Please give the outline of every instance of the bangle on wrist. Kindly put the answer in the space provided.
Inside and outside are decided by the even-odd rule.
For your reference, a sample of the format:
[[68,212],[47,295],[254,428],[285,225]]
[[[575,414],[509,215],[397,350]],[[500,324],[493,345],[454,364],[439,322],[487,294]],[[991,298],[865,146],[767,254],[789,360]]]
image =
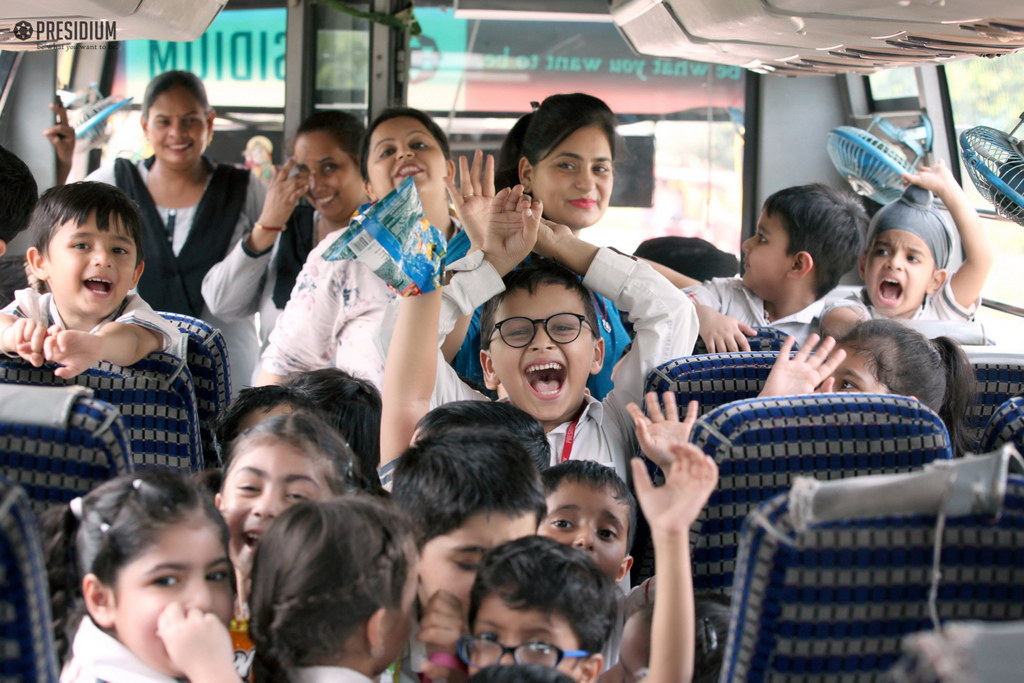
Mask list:
[[254,224],[254,229],[258,229],[271,232],[282,232],[286,230],[287,226],[276,227],[266,226],[258,222]]

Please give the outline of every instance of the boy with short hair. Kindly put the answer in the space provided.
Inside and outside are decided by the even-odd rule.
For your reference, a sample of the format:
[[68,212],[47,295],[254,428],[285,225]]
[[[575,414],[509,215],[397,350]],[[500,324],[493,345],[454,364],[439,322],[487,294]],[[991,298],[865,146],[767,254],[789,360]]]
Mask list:
[[27,165],[17,156],[0,145],[0,187],[4,188],[0,195],[0,257],[5,253],[8,243],[27,227],[29,218],[38,199],[37,185]]
[[[900,199],[880,209],[871,221],[867,248],[860,257],[859,268],[866,285],[855,302],[841,301],[826,311],[823,320],[824,332],[839,337],[860,322],[878,317],[910,319],[972,321],[980,301],[980,296],[994,261],[993,247],[977,212],[947,166],[940,160],[935,166],[921,166],[917,173],[902,176],[911,183]],[[953,246],[951,218],[961,239],[965,260],[954,273],[948,276],[947,268]],[[933,194],[947,207],[945,212],[933,203]]]
[[742,244],[744,271],[742,278],[715,278],[702,285],[684,290],[697,306],[701,335],[709,352],[750,351],[747,336],[754,334],[753,326],[771,326],[795,337],[801,345],[810,334],[817,332],[824,305],[823,297],[836,286],[843,275],[855,266],[857,255],[862,251],[867,215],[859,200],[851,194],[819,184],[811,184],[783,189],[767,198],[759,219],[755,234]]
[[[443,340],[458,319],[485,303],[481,318],[481,363],[487,385],[542,423],[551,447],[551,464],[571,459],[587,459],[613,466],[625,478],[627,460],[638,446],[626,404],[640,400],[647,373],[658,365],[691,352],[697,331],[697,319],[692,305],[683,294],[649,266],[607,248],[600,249],[573,236],[567,227],[541,220],[542,204],[523,195],[521,186],[497,193],[480,249],[450,266],[454,274],[439,297],[434,293],[403,299],[397,314],[390,309],[382,326],[382,339],[394,338],[385,373],[383,424],[399,424],[388,419],[389,406],[405,403],[409,423],[416,414],[415,401],[435,406],[458,400],[489,400],[466,386],[446,363],[437,361],[438,350],[422,344],[423,330],[436,329]],[[601,403],[585,392],[587,377],[599,371],[606,359],[590,291],[604,295],[630,316],[636,335],[631,350],[619,361],[614,388]],[[385,448],[382,431],[382,465],[394,457],[394,448]],[[532,250],[542,257],[513,270]],[[425,314],[419,317],[402,315],[416,310]],[[393,336],[386,329],[397,318]],[[404,436],[408,429],[386,430]],[[389,376],[395,380],[389,392]]]
[[[568,675],[579,683],[595,682],[606,664],[602,652],[613,632],[618,615],[617,594],[612,578],[586,555],[569,546],[539,537],[514,541],[491,551],[483,560],[471,593],[469,623],[471,636],[460,642],[460,654],[471,668],[511,662],[544,664]],[[655,543],[658,587],[653,620],[650,665],[651,681],[687,681],[692,676],[694,657],[694,606],[689,554],[689,528],[717,483],[717,469],[713,461],[691,444],[673,443],[668,450],[673,462],[667,469],[665,486],[654,488],[640,459],[633,459],[632,468],[638,498],[651,527]]]
[[410,640],[409,653],[402,659],[397,672],[400,680],[418,682],[417,672],[439,677],[445,675],[445,667],[427,659],[428,652],[444,652],[454,658],[456,641],[462,632],[471,589],[481,557],[490,548],[523,536],[534,535],[546,508],[538,474],[527,452],[507,433],[466,429],[455,429],[419,440],[403,454],[394,472],[393,499],[417,524],[416,537],[420,555],[418,596],[421,616],[419,633]]
[[16,291],[15,301],[0,312],[0,352],[20,356],[38,367],[47,359],[64,366],[54,372],[62,378],[74,377],[102,360],[123,366],[132,365],[153,351],[166,350],[182,357],[184,339],[177,327],[154,312],[133,290],[144,268],[139,211],[123,191],[107,184],[82,182],[53,188],[43,194],[30,219],[34,242],[25,256],[34,275],[47,283],[49,294],[41,294],[29,288]]

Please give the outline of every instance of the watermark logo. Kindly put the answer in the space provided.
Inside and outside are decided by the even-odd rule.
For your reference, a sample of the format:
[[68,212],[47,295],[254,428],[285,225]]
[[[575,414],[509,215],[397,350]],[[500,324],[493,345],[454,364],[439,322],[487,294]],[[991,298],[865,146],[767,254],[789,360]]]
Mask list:
[[116,21],[108,20],[72,20],[38,20],[33,24],[24,20],[17,22],[14,27],[14,36],[24,42],[33,38],[40,42],[59,42],[63,41],[80,42],[93,42],[116,41]]
[[14,27],[14,34],[16,38],[23,41],[28,40],[33,35],[33,29],[30,23],[23,20],[16,23]]

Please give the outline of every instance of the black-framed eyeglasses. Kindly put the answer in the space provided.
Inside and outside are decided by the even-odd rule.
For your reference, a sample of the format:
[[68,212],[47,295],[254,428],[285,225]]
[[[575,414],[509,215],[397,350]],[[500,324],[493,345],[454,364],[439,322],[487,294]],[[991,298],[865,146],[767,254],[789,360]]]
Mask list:
[[457,646],[459,655],[463,662],[474,668],[483,668],[496,664],[507,654],[511,654],[516,664],[525,665],[532,664],[554,669],[564,658],[577,658],[588,657],[591,653],[581,650],[563,650],[551,644],[538,641],[523,643],[514,647],[507,647],[492,637],[482,636],[467,636],[459,639]]
[[505,344],[513,348],[522,348],[530,344],[535,337],[538,325],[543,325],[546,333],[551,340],[559,344],[568,344],[574,341],[579,337],[583,323],[590,324],[585,315],[567,312],[554,315],[546,319],[530,319],[526,317],[511,317],[496,323],[492,331],[491,337],[496,330]]

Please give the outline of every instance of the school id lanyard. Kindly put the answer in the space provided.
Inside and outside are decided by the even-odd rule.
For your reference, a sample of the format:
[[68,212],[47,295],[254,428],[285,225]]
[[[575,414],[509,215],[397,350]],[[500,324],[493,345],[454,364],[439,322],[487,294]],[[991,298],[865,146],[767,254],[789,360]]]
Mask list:
[[560,462],[565,462],[570,459],[575,433],[580,416],[577,416],[569,425],[566,431]]

